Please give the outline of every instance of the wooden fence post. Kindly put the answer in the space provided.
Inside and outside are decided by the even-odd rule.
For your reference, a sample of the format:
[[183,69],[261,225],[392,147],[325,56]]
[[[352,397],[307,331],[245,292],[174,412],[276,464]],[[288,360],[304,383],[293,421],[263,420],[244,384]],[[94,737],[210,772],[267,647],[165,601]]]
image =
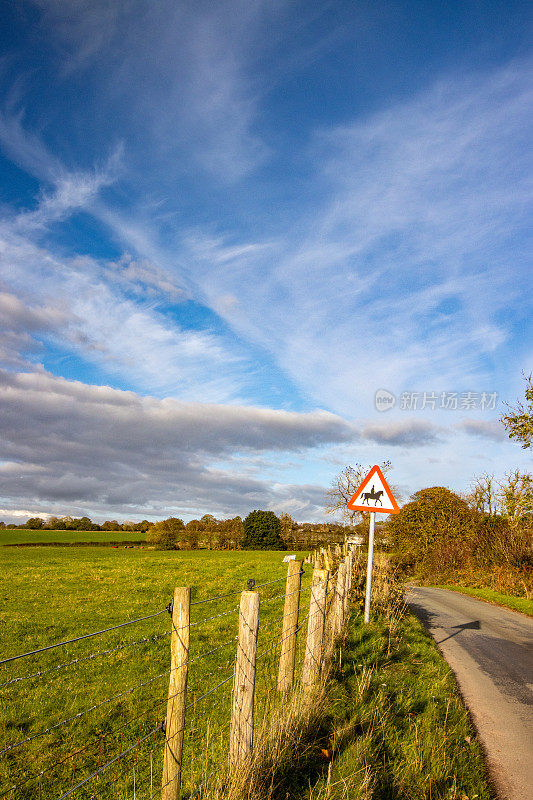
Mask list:
[[279,665],[278,682],[277,686],[278,690],[284,692],[291,689],[294,681],[294,676],[297,640],[302,568],[302,561],[289,561],[287,579],[282,631],[281,649]]
[[349,597],[352,589],[353,579],[353,571],[354,553],[353,548],[350,548],[347,561],[348,565],[348,574],[347,591]]
[[251,591],[244,591],[241,595],[239,614],[239,628],[237,654],[236,658],[230,740],[230,762],[233,764],[251,757],[253,748],[254,717],[254,701],[257,643],[259,620],[260,593]]
[[348,554],[344,560],[345,568],[345,581],[344,594],[343,601],[344,599],[343,619],[345,624],[347,620],[349,612],[349,608],[350,592],[352,576],[352,563],[350,554]]
[[190,588],[181,587],[174,590],[172,617],[171,652],[171,667],[168,693],[163,774],[162,783],[162,800],[179,800],[181,793],[182,760],[188,672],[190,624]]
[[346,569],[344,561],[339,564],[338,570],[333,609],[333,617],[331,633],[333,641],[339,636],[344,626],[344,602],[345,580],[345,575]]
[[329,572],[321,569],[315,569],[313,573],[308,624],[308,629],[302,677],[302,683],[305,688],[309,688],[316,684],[322,662],[325,613]]

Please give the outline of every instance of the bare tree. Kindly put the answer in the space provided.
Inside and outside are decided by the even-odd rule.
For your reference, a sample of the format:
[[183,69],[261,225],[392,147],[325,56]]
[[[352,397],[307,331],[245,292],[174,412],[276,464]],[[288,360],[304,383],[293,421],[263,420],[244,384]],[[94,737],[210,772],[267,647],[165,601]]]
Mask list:
[[279,518],[281,525],[281,534],[283,539],[286,543],[290,543],[292,540],[293,532],[297,530],[298,526],[297,522],[288,514],[281,514]]
[[474,476],[470,485],[470,491],[465,498],[471,508],[478,512],[492,516],[501,512],[501,492],[500,485],[496,480],[493,474],[484,473],[479,476]]

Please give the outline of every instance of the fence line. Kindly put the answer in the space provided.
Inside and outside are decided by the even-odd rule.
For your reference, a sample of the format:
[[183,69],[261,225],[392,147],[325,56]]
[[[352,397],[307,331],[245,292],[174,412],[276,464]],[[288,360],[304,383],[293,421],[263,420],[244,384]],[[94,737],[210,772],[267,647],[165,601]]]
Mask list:
[[[191,602],[189,589],[188,608],[241,595],[241,605],[192,622],[187,614],[186,624],[177,623],[172,602],[158,612],[2,660],[0,666],[170,613],[173,617],[172,630],[149,635],[4,681],[0,688],[12,688],[19,682],[64,673],[65,669],[114,655],[120,659],[135,646],[158,647],[166,637],[182,645],[182,656],[163,671],[38,731],[0,749],[0,756],[9,757],[15,772],[9,786],[0,791],[0,797],[22,791],[21,798],[41,796],[42,780],[63,782],[63,793],[44,796],[59,800],[78,794],[87,797],[101,796],[101,791],[134,786],[134,796],[178,800],[188,761],[190,757],[189,788],[192,796],[201,795],[213,775],[221,768],[228,743],[232,765],[251,757],[254,746],[255,715],[264,720],[276,708],[283,709],[290,701],[290,690],[301,686],[310,689],[318,682],[324,660],[346,623],[353,565],[349,554],[325,551],[308,558],[315,566],[312,585],[303,586],[301,562],[289,562],[287,576],[257,584],[250,580],[248,592],[232,592]],[[11,757],[24,746],[32,746],[48,735],[56,737],[62,728],[114,703],[111,716],[93,721],[83,733],[92,740],[31,775],[27,775],[27,764],[43,757],[43,748],[20,763]],[[201,638],[209,637],[203,627],[239,612],[240,634],[198,654],[189,653],[188,633],[195,629]],[[125,717],[124,700],[139,692],[137,703],[146,704],[146,689],[167,676],[169,680],[168,695],[148,704],[141,712]],[[200,685],[188,686],[189,668],[203,660],[207,668],[199,675]],[[285,592],[261,598],[258,589],[286,581]],[[218,665],[211,660],[233,644],[237,655]],[[172,769],[165,767],[162,781],[157,781],[163,753],[172,753]],[[205,691],[201,683],[225,670],[224,678]],[[302,598],[310,592],[310,609],[298,620]],[[138,726],[135,743],[122,747],[134,725]],[[273,603],[284,600],[283,613],[272,617]],[[200,767],[196,766],[196,743],[203,739]],[[68,736],[53,744],[54,754],[68,743]],[[258,650],[258,638],[263,642],[262,631],[272,641]],[[295,669],[304,659],[302,676],[295,680]],[[225,687],[231,689],[233,712],[229,720],[229,697]],[[153,738],[159,733],[163,736],[160,747]],[[160,719],[166,702],[167,717]],[[38,781],[38,789],[25,793]],[[145,726],[155,714],[149,731]],[[205,710],[198,712],[199,704],[205,704]],[[159,787],[154,790],[154,773]],[[123,716],[118,725],[115,719],[117,715]],[[229,727],[229,740],[223,738]]]

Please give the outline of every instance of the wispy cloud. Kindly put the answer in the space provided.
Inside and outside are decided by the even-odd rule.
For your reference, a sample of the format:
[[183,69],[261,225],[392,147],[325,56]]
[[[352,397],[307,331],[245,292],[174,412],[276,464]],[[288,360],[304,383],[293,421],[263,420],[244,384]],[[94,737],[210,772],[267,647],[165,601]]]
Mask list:
[[[484,363],[511,335],[502,313],[511,302],[517,314],[527,301],[523,289],[531,279],[520,237],[526,225],[526,203],[529,193],[529,151],[524,140],[530,105],[530,64],[521,62],[495,72],[445,80],[417,97],[359,122],[319,133],[311,153],[323,172],[318,188],[327,201],[312,203],[300,214],[296,237],[286,231],[275,254],[235,259],[216,273],[206,265],[203,287],[212,304],[229,292],[239,303],[226,311],[227,319],[241,332],[274,352],[284,368],[316,399],[348,414],[371,408],[371,395],[379,383],[397,390],[427,385],[443,388],[485,379]],[[201,240],[196,250],[203,259]]]
[[0,226],[0,271],[6,291],[0,299],[4,334],[3,364],[20,364],[23,356],[40,349],[44,337],[102,367],[104,374],[128,381],[142,390],[213,401],[240,400],[246,366],[245,354],[210,330],[184,329],[172,315],[164,313],[162,308],[185,300],[187,296],[170,273],[146,259],[134,259],[126,253],[118,261],[105,261],[86,256],[67,257],[51,246],[41,244],[53,223],[81,209],[89,212],[100,190],[111,181],[110,170],[94,176],[74,175],[59,180],[53,193],[43,195],[34,210],[21,212],[6,218]]
[[239,0],[226,0],[220,3],[175,3],[170,0],[160,0],[156,6],[146,0],[136,0],[134,13],[130,3],[96,1],[90,4],[77,3],[75,10],[53,0],[42,0],[42,28],[56,45],[58,52],[58,73],[64,83],[80,74],[89,74],[99,81],[100,103],[115,109],[117,126],[126,132],[133,125],[145,145],[151,143],[152,170],[157,163],[168,171],[173,157],[177,160],[173,173],[188,169],[183,162],[183,148],[193,154],[194,162],[212,176],[231,183],[250,173],[265,157],[267,148],[257,129],[258,101],[265,88],[251,76],[259,53],[267,48],[269,40],[265,33],[284,10],[286,1],[250,3]]
[[[98,365],[111,376],[124,379],[144,390],[183,397],[217,401],[236,400],[240,395],[243,381],[237,377],[244,368],[242,356],[209,331],[187,330],[149,304],[130,300],[123,292],[126,274],[120,275],[121,281],[105,281],[99,263],[90,258],[61,259],[25,240],[23,245],[6,237],[3,242],[0,266],[11,288],[8,310],[12,324],[20,324],[23,305],[36,305],[36,297],[44,298],[47,313],[28,312],[25,317],[30,326],[25,330],[40,339],[44,335],[87,360]],[[134,279],[133,288],[138,287],[139,274],[134,270],[129,277]],[[59,284],[61,288],[60,296],[55,295]]]

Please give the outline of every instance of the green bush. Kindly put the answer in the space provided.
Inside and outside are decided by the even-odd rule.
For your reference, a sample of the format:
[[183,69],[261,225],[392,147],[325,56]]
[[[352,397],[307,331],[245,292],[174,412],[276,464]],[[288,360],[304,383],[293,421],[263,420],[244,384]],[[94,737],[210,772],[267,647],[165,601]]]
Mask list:
[[256,550],[285,550],[286,547],[281,536],[281,524],[279,518],[271,511],[254,510],[243,520],[244,536],[242,544],[242,549]]
[[405,561],[411,565],[423,565],[427,568],[445,569],[461,563],[471,555],[475,540],[477,516],[458,495],[444,487],[431,487],[415,493],[410,502],[403,506],[399,513],[393,516],[387,526],[392,539],[394,548],[401,561]]
[[178,545],[178,541],[182,538],[185,531],[185,527],[183,521],[177,518],[169,518],[169,519],[158,522],[151,526],[147,533],[146,542],[154,544],[160,549],[177,549]]

